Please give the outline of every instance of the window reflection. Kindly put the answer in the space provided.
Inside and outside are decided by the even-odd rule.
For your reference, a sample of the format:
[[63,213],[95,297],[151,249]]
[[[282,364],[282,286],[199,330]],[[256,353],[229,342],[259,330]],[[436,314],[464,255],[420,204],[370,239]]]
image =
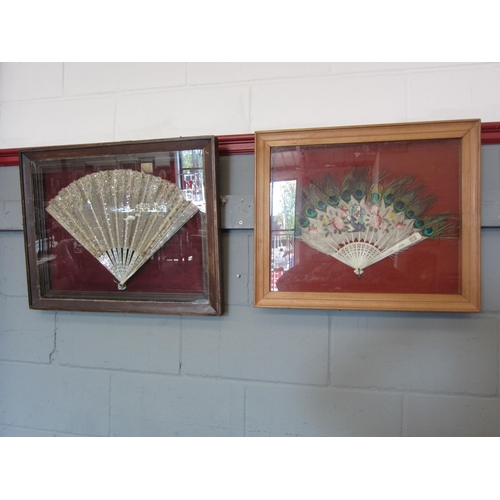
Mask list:
[[294,263],[295,229],[296,185],[296,180],[287,180],[285,181],[276,181],[272,183],[271,238],[271,290],[277,291],[276,283],[283,273],[293,267]]
[[189,150],[177,152],[177,185],[183,190],[185,198],[197,206],[202,212],[206,212],[205,194],[203,187],[203,150]]

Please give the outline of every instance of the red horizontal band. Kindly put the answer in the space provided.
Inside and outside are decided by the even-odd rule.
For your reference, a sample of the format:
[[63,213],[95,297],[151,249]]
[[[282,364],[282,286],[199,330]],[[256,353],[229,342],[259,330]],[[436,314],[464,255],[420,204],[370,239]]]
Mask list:
[[18,166],[18,155],[19,149],[2,149],[4,150],[0,150],[0,167],[3,166]]
[[481,144],[500,144],[500,122],[490,122],[488,123],[482,123],[481,128]]
[[219,151],[219,155],[251,154],[255,153],[254,152],[254,145],[255,143],[254,134],[242,134],[238,135],[233,135],[219,136],[218,139]]
[[[219,155],[254,154],[254,134],[239,134],[237,135],[230,135],[218,136],[219,151]],[[500,122],[481,123],[481,144],[500,144]],[[18,155],[19,149],[6,149],[0,150],[0,166],[18,166]]]

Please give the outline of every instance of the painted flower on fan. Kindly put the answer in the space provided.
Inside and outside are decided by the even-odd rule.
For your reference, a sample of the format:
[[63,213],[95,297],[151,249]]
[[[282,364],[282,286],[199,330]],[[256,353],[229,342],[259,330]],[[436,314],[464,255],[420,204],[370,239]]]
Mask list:
[[406,228],[406,224],[405,224],[401,222],[397,222],[395,226],[396,229],[398,230],[402,230]]
[[332,224],[335,229],[340,231],[341,230],[344,228],[344,222],[340,216],[333,217]]
[[369,225],[375,228],[379,228],[381,226],[382,222],[382,217],[377,213],[372,213],[370,216]]

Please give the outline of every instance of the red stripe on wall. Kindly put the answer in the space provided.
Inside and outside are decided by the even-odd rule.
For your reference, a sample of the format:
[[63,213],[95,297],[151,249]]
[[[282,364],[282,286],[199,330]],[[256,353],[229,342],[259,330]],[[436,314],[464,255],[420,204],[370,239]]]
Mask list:
[[0,150],[0,167],[3,166],[18,166],[18,149],[2,149],[4,150]]
[[[219,155],[254,154],[254,134],[239,134],[237,135],[230,135],[218,136],[219,150]],[[500,122],[481,123],[481,140],[482,144],[500,144]],[[0,151],[0,167],[5,166],[18,166],[18,155],[19,149],[4,149]]]
[[490,122],[488,123],[482,123],[481,128],[481,144],[500,144],[500,122]]
[[233,135],[219,136],[218,139],[219,151],[219,155],[251,154],[255,153],[254,152],[254,134],[243,134],[239,135]]

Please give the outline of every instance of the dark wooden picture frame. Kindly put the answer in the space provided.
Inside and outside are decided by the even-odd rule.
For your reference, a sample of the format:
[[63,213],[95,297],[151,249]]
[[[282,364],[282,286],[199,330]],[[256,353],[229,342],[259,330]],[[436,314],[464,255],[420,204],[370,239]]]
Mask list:
[[[218,158],[217,138],[212,136],[23,149],[19,151],[24,228],[30,309],[192,315],[222,315],[220,247],[220,231],[217,178]],[[62,189],[82,177],[108,170],[134,170],[170,181],[183,191],[183,195],[201,207],[129,280],[125,290],[117,289],[115,277],[46,211],[49,202]]]
[[[481,125],[479,120],[452,121],[258,132],[255,136],[255,276],[254,303],[256,307],[282,308],[470,312],[480,312],[480,165]],[[334,175],[339,169],[351,174],[359,165],[370,170],[387,169],[399,178],[422,177],[424,181],[418,189],[430,199],[427,188],[442,190],[437,204],[443,212],[449,209],[441,200],[452,199],[450,213],[457,222],[457,236],[441,244],[438,256],[431,238],[399,253],[405,272],[400,274],[393,257],[374,263],[361,278],[362,269],[354,270],[357,275],[344,263],[296,240],[300,214],[294,211],[291,241],[280,239],[281,251],[290,249],[294,260],[286,265],[281,276],[275,276],[274,236],[276,220],[273,211],[273,184],[282,180],[296,182],[298,189],[293,202],[298,206],[304,189],[310,194],[309,186],[314,172],[319,176]],[[439,262],[420,272],[424,256],[412,271],[407,260],[415,255],[415,249]],[[440,160],[449,165],[451,181],[436,185],[443,177]],[[414,284],[425,274],[428,281],[439,285],[415,290]],[[310,212],[312,217],[321,216],[322,205],[327,207],[326,198]],[[444,271],[449,260],[454,262],[452,277]],[[339,227],[325,227],[325,234],[340,233]],[[453,151],[451,158],[446,152],[448,143]],[[401,280],[397,287],[391,286],[397,278]],[[425,163],[417,161],[424,158],[432,161]],[[355,242],[362,240],[359,234]]]

